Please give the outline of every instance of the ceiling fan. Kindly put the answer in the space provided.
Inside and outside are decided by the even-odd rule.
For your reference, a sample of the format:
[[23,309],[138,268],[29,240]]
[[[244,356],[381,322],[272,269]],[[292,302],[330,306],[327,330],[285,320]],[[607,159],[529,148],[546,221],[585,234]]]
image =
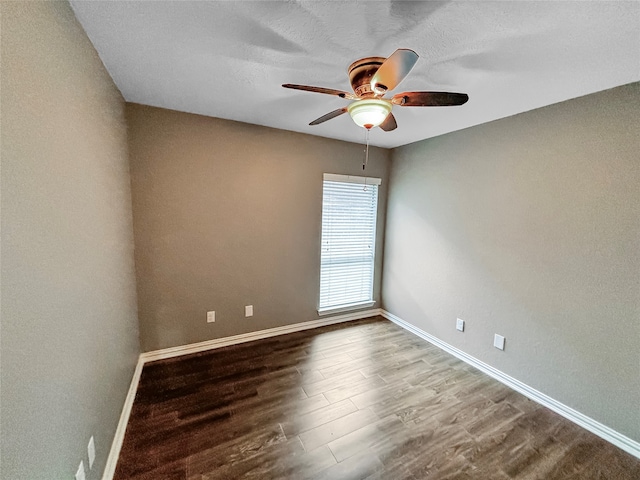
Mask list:
[[369,130],[374,127],[378,126],[385,131],[392,131],[398,127],[395,118],[391,112],[393,106],[451,106],[462,105],[468,101],[468,95],[461,93],[416,91],[399,93],[388,99],[384,98],[385,94],[396,87],[409,73],[419,58],[413,50],[407,49],[398,49],[389,57],[366,57],[353,62],[348,69],[349,78],[354,93],[327,88],[293,84],[283,84],[282,87],[334,95],[354,101],[347,106],[328,113],[313,121],[308,125],[317,125],[348,112],[356,124]]

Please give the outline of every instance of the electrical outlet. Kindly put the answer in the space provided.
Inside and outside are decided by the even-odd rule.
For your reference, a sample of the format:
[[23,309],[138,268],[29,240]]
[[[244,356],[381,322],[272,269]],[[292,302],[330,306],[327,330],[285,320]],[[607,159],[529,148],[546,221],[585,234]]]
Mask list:
[[86,480],[85,471],[83,461],[81,461],[75,475],[75,480]]
[[499,348],[497,349],[504,350],[505,348],[505,337],[497,334],[495,334],[494,337],[494,347]]
[[456,329],[459,331],[463,332],[464,330],[464,325],[465,323],[463,319],[457,318],[456,325]]
[[95,447],[94,438],[92,435],[87,446],[89,464],[89,468],[91,471],[95,458]]
[[207,314],[207,323],[211,323],[215,322],[215,311],[208,311]]
[[253,316],[253,305],[247,305],[249,306],[245,306],[245,317],[249,317]]

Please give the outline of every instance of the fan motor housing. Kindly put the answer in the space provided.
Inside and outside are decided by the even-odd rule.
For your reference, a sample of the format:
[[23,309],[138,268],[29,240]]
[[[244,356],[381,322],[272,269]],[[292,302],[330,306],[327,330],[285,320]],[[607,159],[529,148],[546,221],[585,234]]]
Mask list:
[[382,64],[387,59],[384,57],[366,57],[353,62],[348,68],[349,79],[353,90],[359,97],[373,97],[377,94],[371,89],[371,79]]

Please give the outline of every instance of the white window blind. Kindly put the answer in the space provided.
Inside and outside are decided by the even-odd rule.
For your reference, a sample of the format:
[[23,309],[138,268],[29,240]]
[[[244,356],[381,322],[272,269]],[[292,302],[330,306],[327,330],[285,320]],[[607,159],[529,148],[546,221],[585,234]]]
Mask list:
[[325,174],[323,186],[322,238],[319,311],[345,308],[372,301],[374,273],[376,226],[379,179],[329,174]]

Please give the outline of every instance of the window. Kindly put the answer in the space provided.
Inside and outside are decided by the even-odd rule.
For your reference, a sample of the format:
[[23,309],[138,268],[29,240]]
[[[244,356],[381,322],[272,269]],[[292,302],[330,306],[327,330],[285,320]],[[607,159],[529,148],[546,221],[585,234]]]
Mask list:
[[323,195],[321,262],[319,313],[324,314],[340,310],[373,305],[373,290],[378,187],[381,179],[329,174],[324,174]]

